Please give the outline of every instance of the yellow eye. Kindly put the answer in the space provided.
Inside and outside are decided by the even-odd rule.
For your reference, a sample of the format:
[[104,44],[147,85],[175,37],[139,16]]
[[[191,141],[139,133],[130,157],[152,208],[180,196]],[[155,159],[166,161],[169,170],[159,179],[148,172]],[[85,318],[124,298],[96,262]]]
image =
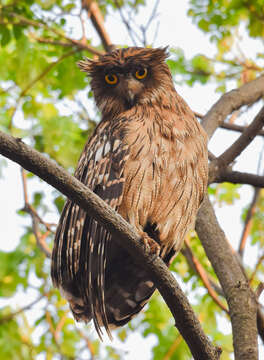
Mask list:
[[108,84],[113,85],[117,83],[118,81],[118,77],[114,74],[108,74],[106,75],[105,76],[105,80]]
[[135,77],[140,80],[145,78],[147,75],[147,69],[145,68],[144,68],[137,70],[135,73]]

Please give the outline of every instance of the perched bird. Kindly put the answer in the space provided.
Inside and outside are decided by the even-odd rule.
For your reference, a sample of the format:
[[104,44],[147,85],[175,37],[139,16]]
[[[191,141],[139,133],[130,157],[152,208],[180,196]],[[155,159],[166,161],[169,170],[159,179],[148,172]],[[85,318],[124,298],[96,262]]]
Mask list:
[[[187,231],[194,226],[196,214],[207,187],[208,162],[207,153],[207,136],[188,106],[175,90],[169,69],[165,61],[167,56],[166,49],[156,49],[133,47],[116,50],[106,54],[95,60],[86,59],[78,64],[91,78],[91,86],[97,106],[102,114],[102,118],[86,145],[80,157],[75,176],[92,190],[136,228],[143,240],[169,265],[173,257],[180,249]],[[92,319],[99,336],[102,336],[102,325],[110,335],[110,329],[124,325],[143,308],[155,290],[155,286],[146,271],[138,265],[126,250],[120,247],[107,230],[77,205],[68,199],[61,214],[56,234],[52,257],[52,277],[54,285],[59,288],[68,301],[75,319],[87,322]]]

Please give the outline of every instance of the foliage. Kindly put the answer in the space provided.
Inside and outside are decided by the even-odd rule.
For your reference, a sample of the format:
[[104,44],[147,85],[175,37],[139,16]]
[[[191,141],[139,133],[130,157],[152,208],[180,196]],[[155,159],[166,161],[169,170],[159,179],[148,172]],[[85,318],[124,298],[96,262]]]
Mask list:
[[[0,129],[21,138],[69,170],[73,171],[84,143],[94,128],[97,118],[90,97],[88,81],[75,64],[84,56],[94,56],[90,50],[73,42],[78,37],[72,25],[76,26],[79,35],[83,28],[80,15],[81,1],[65,0],[2,0],[0,7]],[[77,326],[69,313],[68,306],[57,290],[52,287],[49,274],[50,262],[38,246],[32,226],[27,226],[16,248],[10,252],[0,251],[0,296],[4,304],[0,311],[0,349],[4,359],[37,359],[40,354],[47,359],[72,359],[76,358],[123,359],[123,352],[111,345],[105,346],[97,340],[91,326]],[[201,53],[187,60],[182,49],[172,49],[168,63],[176,81],[186,83],[191,86],[198,82],[204,85],[210,81],[215,83],[218,91],[224,92],[229,78],[239,84],[254,79],[263,69],[260,53],[255,60],[232,55],[237,30],[243,24],[250,37],[262,38],[264,34],[263,1],[227,0],[191,0],[189,15],[201,30],[210,34],[211,39],[216,45],[216,54],[211,59]],[[117,332],[119,339],[124,342],[132,331],[139,331],[145,338],[154,333],[158,342],[153,348],[153,359],[191,359],[189,350],[174,326],[168,309],[159,295],[155,294],[142,318],[141,325],[135,321]],[[180,253],[171,268],[182,281],[207,334],[224,349],[222,360],[231,359],[232,347],[231,335],[219,332],[219,317],[226,318],[225,314],[208,294],[199,276]],[[46,195],[46,188],[41,185],[41,191],[35,191],[31,205],[42,218],[61,211],[64,200],[55,190],[51,195]],[[262,191],[257,203],[257,208],[252,219],[251,240],[254,246],[263,245],[264,233],[264,196]],[[218,204],[231,205],[239,196],[239,186],[226,183],[208,188],[210,195]],[[189,246],[213,282],[218,281],[195,233],[189,236]],[[9,305],[9,299],[26,294],[33,300],[31,306],[23,312],[23,302],[17,309]],[[137,13],[146,4],[143,0],[119,1],[120,8]],[[111,12],[118,13],[116,0],[97,1],[104,16]],[[53,234],[45,222],[39,225],[40,234],[45,237],[46,244],[51,249]],[[263,265],[259,264],[253,280],[257,284],[264,271]],[[27,209],[18,210],[18,216],[31,219]],[[93,44],[93,38],[82,33],[85,45]],[[30,173],[27,178],[29,189],[36,179]],[[4,161],[0,159],[0,176],[4,173]],[[102,52],[102,44],[93,49]],[[37,313],[31,310],[38,306]],[[255,271],[253,266],[248,273]],[[89,95],[84,97],[84,91]]]

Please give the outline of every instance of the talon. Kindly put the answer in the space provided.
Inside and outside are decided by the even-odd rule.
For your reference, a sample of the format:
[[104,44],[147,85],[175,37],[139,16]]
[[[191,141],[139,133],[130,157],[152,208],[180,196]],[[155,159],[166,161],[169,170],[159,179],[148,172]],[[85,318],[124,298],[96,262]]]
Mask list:
[[143,241],[145,247],[145,251],[149,250],[151,254],[158,256],[160,255],[160,253],[161,249],[159,244],[156,241],[149,237],[147,233],[143,232],[142,232],[141,236],[141,240]]

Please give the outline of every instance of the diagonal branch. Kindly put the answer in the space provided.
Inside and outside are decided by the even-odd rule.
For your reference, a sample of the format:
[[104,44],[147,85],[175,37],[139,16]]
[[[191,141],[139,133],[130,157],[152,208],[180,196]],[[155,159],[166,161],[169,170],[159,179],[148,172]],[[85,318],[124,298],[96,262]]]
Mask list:
[[205,287],[215,303],[224,311],[228,314],[228,310],[226,307],[220,300],[216,292],[211,284],[210,280],[203,266],[202,265],[194,255],[187,241],[185,241],[185,246],[181,251],[182,253],[185,257],[192,267],[200,277]]
[[[28,195],[26,177],[25,171],[22,167],[21,169],[22,181],[23,185],[24,201],[24,211],[30,214],[32,221],[32,229],[36,239],[37,244],[47,257],[51,258],[51,250],[48,246],[46,242],[46,238],[52,231],[49,224],[46,224],[39,216],[35,210],[30,204],[28,200]],[[46,226],[47,230],[47,232],[43,234],[39,231],[39,224],[40,222]]]
[[[14,19],[15,23],[18,24],[27,25],[38,28],[42,28],[53,33],[54,34],[68,41],[70,45],[74,45],[80,50],[86,50],[95,55],[102,55],[103,53],[102,51],[98,50],[92,46],[87,43],[88,42],[85,43],[80,40],[76,40],[71,38],[66,35],[61,31],[46,24],[44,22],[32,20],[25,17],[19,14],[13,12],[9,12],[8,15],[9,16]],[[66,46],[65,44],[59,41],[58,43],[56,39],[54,42],[55,45]],[[37,37],[36,40],[41,42],[45,42],[45,40],[40,41]],[[48,38],[46,42],[50,40]],[[32,32],[30,35],[32,36]]]
[[218,183],[221,178],[222,173],[227,174],[231,170],[227,168],[229,164],[235,160],[237,156],[239,156],[244,149],[252,142],[257,134],[262,128],[264,125],[264,106],[263,106],[250,125],[246,127],[244,131],[236,141],[222,154],[218,158],[212,159],[214,160],[210,163],[209,172],[209,182],[211,183],[218,179]]
[[104,24],[104,19],[102,15],[101,11],[96,1],[90,0],[82,0],[82,7],[87,10],[88,13],[90,17],[91,21],[99,36],[102,42],[104,48],[106,52],[112,51],[115,47],[112,43],[112,42],[109,35],[106,30]]
[[72,55],[78,51],[80,51],[77,49],[73,49],[66,53],[65,53],[55,61],[51,63],[36,77],[22,90],[16,102],[16,106],[15,106],[13,111],[11,115],[11,120],[9,124],[9,129],[11,129],[14,116],[17,110],[21,100],[34,85],[40,80],[49,72],[51,71],[51,69],[66,58]]
[[210,139],[211,138],[216,129],[222,124],[226,117],[234,111],[245,105],[251,104],[259,100],[264,94],[264,74],[258,78],[241,86],[240,88],[233,90],[225,94],[215,103],[204,117],[202,118],[202,124],[205,129]]
[[129,224],[107,204],[83,184],[69,174],[55,163],[22,142],[22,140],[0,132],[0,153],[6,157],[18,163],[26,169],[32,172],[57,189],[88,212],[112,234],[120,246],[124,247],[148,272],[156,285],[171,311],[174,317],[176,325],[185,340],[190,348],[194,359],[201,360],[212,360],[219,359],[221,350],[213,346],[202,330],[200,324],[186,298],[175,279],[162,260],[149,252],[145,247],[134,227]]
[[236,157],[240,155],[243,150],[253,141],[257,133],[261,130],[264,125],[264,106],[263,106],[260,111],[249,126],[248,126],[236,141],[222,154],[216,159],[216,161],[219,167],[223,168],[225,167],[235,160]]
[[252,219],[256,210],[256,205],[260,192],[260,188],[255,188],[254,190],[254,194],[249,207],[246,217],[243,231],[241,237],[238,252],[241,258],[243,257],[246,243],[246,241],[250,233],[250,232],[252,225]]

